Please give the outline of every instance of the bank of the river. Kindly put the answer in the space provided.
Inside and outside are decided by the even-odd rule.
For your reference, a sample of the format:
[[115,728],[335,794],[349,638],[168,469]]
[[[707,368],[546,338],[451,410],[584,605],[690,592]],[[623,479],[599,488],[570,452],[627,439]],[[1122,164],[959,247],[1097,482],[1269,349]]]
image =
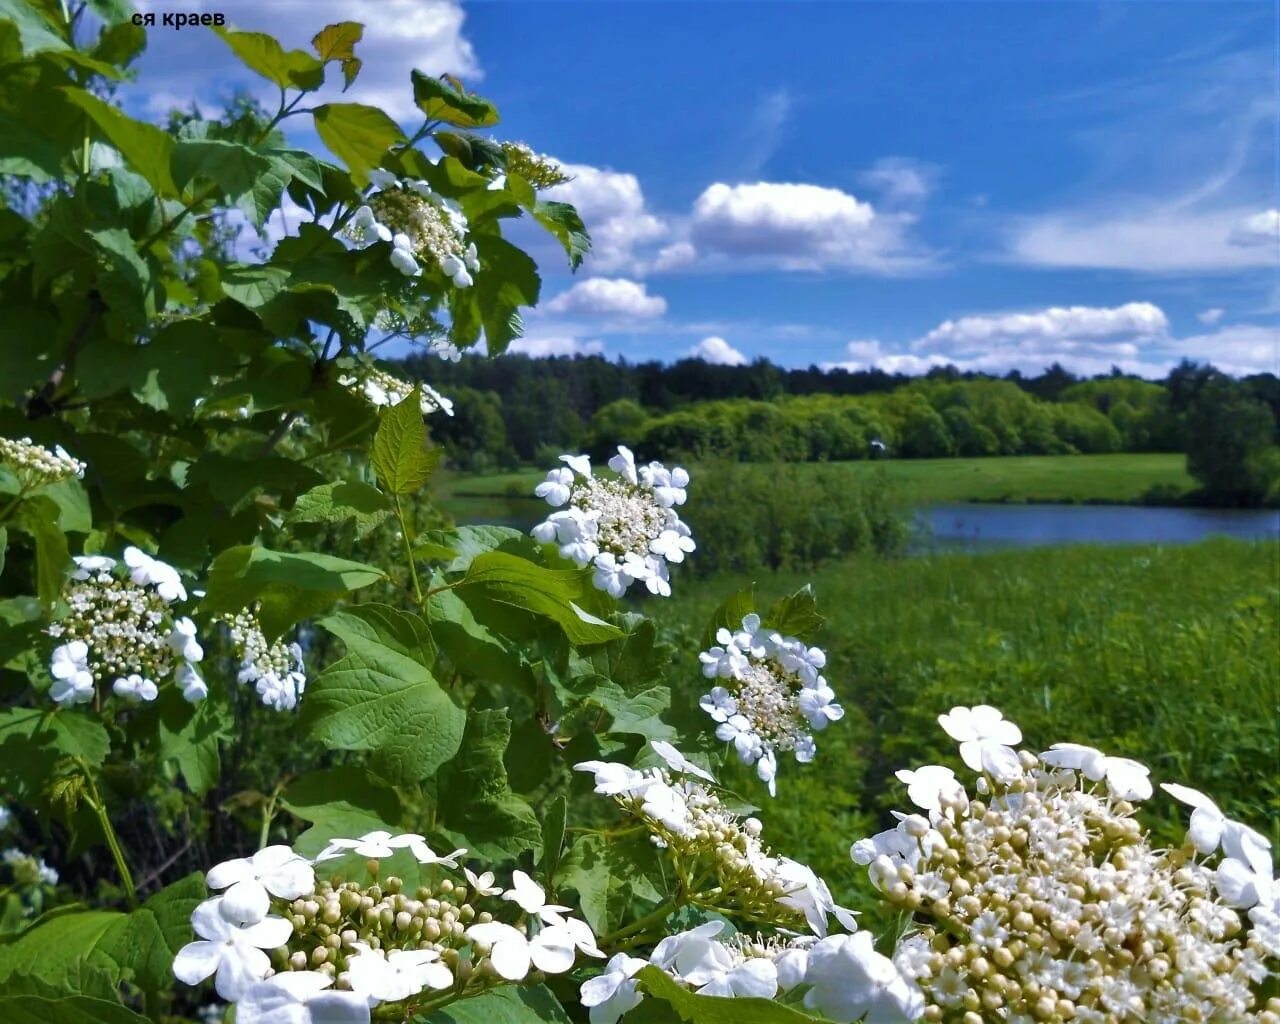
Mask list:
[[[804,472],[842,475],[854,485],[867,474],[883,470],[897,487],[904,503],[915,506],[971,502],[1141,504],[1154,493],[1170,504],[1189,493],[1195,484],[1185,471],[1185,457],[1176,453],[1124,453],[1116,454],[867,461],[800,464]],[[492,474],[443,474],[439,495],[446,509],[451,502],[475,498],[516,498],[530,494],[546,470],[526,470]],[[696,495],[696,466],[691,494]]]

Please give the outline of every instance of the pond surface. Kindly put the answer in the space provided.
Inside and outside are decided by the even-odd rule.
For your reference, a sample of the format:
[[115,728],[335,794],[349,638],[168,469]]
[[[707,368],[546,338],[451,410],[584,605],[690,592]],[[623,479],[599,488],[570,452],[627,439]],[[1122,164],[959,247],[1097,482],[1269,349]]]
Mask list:
[[[913,547],[917,550],[977,550],[1008,546],[1049,546],[1084,543],[1102,544],[1193,543],[1218,534],[1245,540],[1280,539],[1280,510],[1209,509],[1149,506],[949,504],[919,508],[916,513],[918,536]],[[452,498],[444,506],[459,524],[490,523],[526,530],[546,516],[548,509],[544,502],[521,497],[498,496],[481,498]]]
[[1214,536],[1227,536],[1245,540],[1280,539],[1280,510],[1253,510],[1084,505],[1004,505],[956,504],[925,507],[916,512],[916,521],[922,532],[921,548],[974,549],[1004,546],[1048,546],[1085,543],[1101,544],[1192,543]]

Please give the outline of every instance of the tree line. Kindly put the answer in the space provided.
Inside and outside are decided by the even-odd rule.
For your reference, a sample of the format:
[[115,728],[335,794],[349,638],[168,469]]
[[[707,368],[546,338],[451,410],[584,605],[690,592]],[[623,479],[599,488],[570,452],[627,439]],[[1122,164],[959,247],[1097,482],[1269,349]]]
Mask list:
[[716,366],[698,360],[634,363],[595,356],[538,358],[512,354],[496,360],[470,355],[453,364],[426,356],[404,360],[406,374],[427,379],[454,400],[454,416],[431,425],[452,463],[462,469],[483,470],[552,462],[559,453],[573,448],[602,457],[621,441],[649,459],[728,459],[746,462],[850,460],[881,457],[922,458],[1125,452],[1184,452],[1205,500],[1226,504],[1255,504],[1274,494],[1280,481],[1280,379],[1268,372],[1235,379],[1206,365],[1184,361],[1159,382],[1119,372],[1083,379],[1055,364],[1036,377],[1013,372],[1001,378],[941,366],[921,378],[882,372],[783,368],[762,359],[746,366]]

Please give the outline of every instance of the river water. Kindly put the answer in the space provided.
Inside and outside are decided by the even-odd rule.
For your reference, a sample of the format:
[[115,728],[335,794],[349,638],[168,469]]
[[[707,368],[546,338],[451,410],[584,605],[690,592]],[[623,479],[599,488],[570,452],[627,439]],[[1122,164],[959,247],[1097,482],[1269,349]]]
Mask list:
[[[1247,540],[1280,539],[1280,510],[1250,510],[1066,504],[1056,505],[949,504],[924,507],[917,510],[915,550],[979,550],[1003,547],[1064,545],[1083,543],[1106,544],[1183,544],[1221,535]],[[457,498],[446,503],[446,508],[458,523],[492,523],[526,530],[546,515],[547,505],[529,498],[496,497],[488,498]]]

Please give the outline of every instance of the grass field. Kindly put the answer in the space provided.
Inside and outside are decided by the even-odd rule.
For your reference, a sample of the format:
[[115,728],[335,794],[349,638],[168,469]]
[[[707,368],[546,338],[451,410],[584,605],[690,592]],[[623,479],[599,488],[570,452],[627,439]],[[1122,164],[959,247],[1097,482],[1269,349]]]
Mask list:
[[[1210,793],[1225,811],[1272,833],[1280,849],[1280,674],[1277,545],[1216,540],[1186,547],[1078,547],[884,561],[866,557],[830,564],[811,578],[821,609],[829,617],[820,640],[831,656],[827,674],[849,714],[819,736],[819,755],[812,767],[783,762],[775,801],[740,770],[725,769],[750,799],[765,806],[766,836],[780,852],[803,850],[843,897],[865,905],[862,881],[847,859],[848,843],[888,824],[887,808],[905,806],[905,789],[892,778],[894,770],[933,761],[965,771],[935,717],[955,704],[993,703],[1021,725],[1026,745],[1041,749],[1068,739],[1137,758],[1150,766],[1157,781],[1182,781]],[[645,610],[678,634],[689,663],[689,700],[705,690],[694,656],[702,627],[723,598],[753,580],[744,575],[677,580],[672,600],[647,602]],[[805,575],[765,573],[754,576],[759,606],[810,581]],[[1177,842],[1186,826],[1168,799],[1156,802],[1160,839]]]
[[[851,482],[883,466],[905,501],[913,505],[964,502],[1083,502],[1138,503],[1147,491],[1158,486],[1171,495],[1186,493],[1194,484],[1185,471],[1185,457],[1175,453],[1125,453],[1101,455],[997,457],[991,458],[903,460],[880,462],[805,463],[798,467],[808,472],[846,474]],[[447,510],[453,500],[480,497],[517,497],[530,494],[546,472],[529,470],[485,475],[443,474],[438,497]],[[696,495],[696,465],[692,492]]]

